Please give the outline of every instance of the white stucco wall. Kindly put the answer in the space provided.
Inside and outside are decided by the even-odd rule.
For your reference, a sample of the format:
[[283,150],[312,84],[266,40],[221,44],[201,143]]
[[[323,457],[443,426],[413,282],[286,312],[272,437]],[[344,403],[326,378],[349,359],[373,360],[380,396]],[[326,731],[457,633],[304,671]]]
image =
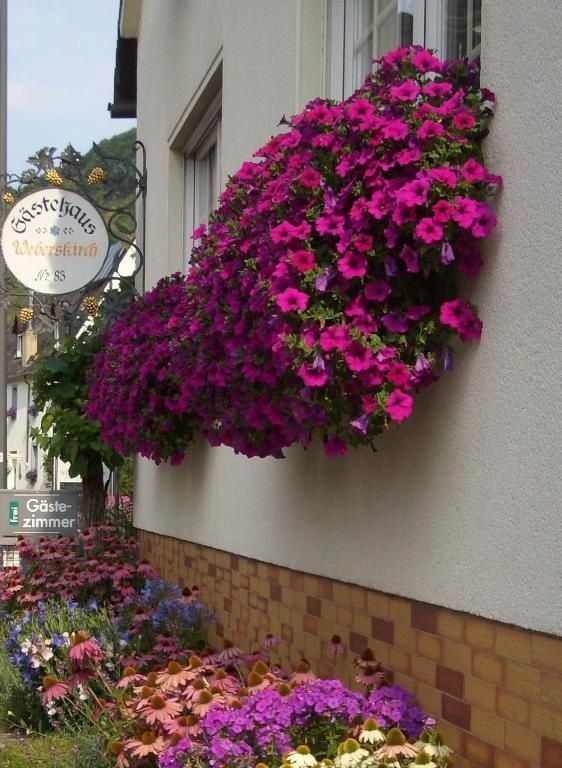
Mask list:
[[[532,15],[525,0],[499,0],[483,4],[483,84],[497,92],[498,108],[486,146],[492,170],[505,176],[505,186],[497,201],[499,228],[489,243],[487,266],[467,292],[479,306],[485,327],[482,343],[460,348],[455,371],[420,397],[412,420],[378,440],[378,454],[364,449],[345,457],[326,458],[318,446],[291,449],[285,461],[244,459],[227,450],[195,446],[181,467],[173,468],[139,461],[136,486],[136,524],[140,527],[252,557],[552,633],[562,634],[561,424],[560,243],[560,91],[556,87],[562,80],[559,34],[562,23],[562,4],[551,2],[535,4]],[[300,92],[307,92],[307,69],[297,65],[310,46],[320,51],[321,19],[303,28],[301,3],[250,0],[166,4],[145,0],[141,24],[139,79],[139,137],[147,144],[149,165],[147,237],[147,285],[180,265],[177,200],[167,192],[178,176],[167,142],[212,62],[223,55],[223,170],[233,170],[275,130],[280,114],[294,109]],[[311,68],[309,85],[318,83],[318,69]]]

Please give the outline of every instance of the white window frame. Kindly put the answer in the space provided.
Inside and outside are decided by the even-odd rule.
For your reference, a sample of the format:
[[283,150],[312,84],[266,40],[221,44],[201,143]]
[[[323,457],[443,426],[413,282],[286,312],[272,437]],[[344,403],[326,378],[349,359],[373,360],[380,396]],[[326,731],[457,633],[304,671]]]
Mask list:
[[[188,263],[193,244],[192,235],[194,230],[202,223],[207,223],[209,215],[218,203],[222,180],[221,163],[222,148],[221,143],[221,113],[222,95],[220,92],[212,101],[201,120],[193,131],[183,150],[184,161],[183,198],[183,224],[184,252]],[[213,177],[212,184],[215,190],[208,188],[211,172]],[[208,198],[207,203],[202,205],[201,201],[204,194]],[[210,167],[210,159],[214,148],[213,159],[214,167]]]
[[22,333],[18,333],[17,335],[16,333],[16,345],[15,358],[22,358],[23,354],[23,335]]
[[[355,73],[356,52],[362,41],[372,35],[372,58],[382,55],[377,49],[376,21],[358,35],[357,24],[358,18],[356,0],[326,0],[325,7],[325,94],[327,98],[341,99],[351,95],[362,83],[367,73]],[[444,50],[446,42],[446,31],[445,24],[446,12],[444,3],[448,0],[392,0],[386,8],[379,8],[379,0],[371,0],[373,4],[373,20],[384,21],[391,13],[408,12],[413,16],[412,31],[412,44],[434,49],[438,54]],[[467,38],[472,33],[472,17],[475,0],[468,0]],[[468,47],[473,42],[467,39],[467,49],[471,60],[480,54],[480,44],[473,49]],[[400,21],[397,15],[397,39],[399,43]]]

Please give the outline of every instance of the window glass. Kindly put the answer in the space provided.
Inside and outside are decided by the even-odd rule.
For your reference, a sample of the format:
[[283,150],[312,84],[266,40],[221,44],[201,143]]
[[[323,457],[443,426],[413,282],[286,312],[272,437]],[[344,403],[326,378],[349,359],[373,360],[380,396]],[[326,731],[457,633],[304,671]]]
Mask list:
[[217,207],[221,184],[220,158],[221,154],[221,125],[220,112],[215,108],[212,113],[206,115],[200,126],[193,133],[192,139],[186,146],[184,153],[184,250],[188,262],[193,244],[192,237],[193,231],[202,224],[208,222],[211,212]]
[[434,49],[442,57],[454,58],[467,56],[472,59],[478,58],[480,51],[481,27],[481,0],[326,0],[326,95],[331,98],[341,99],[349,95],[361,85],[372,66],[372,59],[383,55],[399,46],[420,45]]

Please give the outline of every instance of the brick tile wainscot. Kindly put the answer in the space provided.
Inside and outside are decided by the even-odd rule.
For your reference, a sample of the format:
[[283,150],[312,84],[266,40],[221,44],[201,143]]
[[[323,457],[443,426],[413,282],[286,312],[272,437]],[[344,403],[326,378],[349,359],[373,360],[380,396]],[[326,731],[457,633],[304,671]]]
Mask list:
[[[306,656],[315,672],[323,677],[337,676],[349,685],[353,679],[352,658],[369,646],[395,682],[412,691],[422,707],[438,719],[440,729],[456,753],[455,768],[562,768],[562,639],[518,628],[470,615],[273,565],[208,547],[140,530],[142,555],[148,557],[165,579],[187,586],[199,584],[206,603],[217,613],[217,623],[211,630],[210,641],[220,643],[225,636],[246,651],[258,646],[269,632],[285,641],[276,649],[287,666]],[[339,634],[349,653],[334,661],[325,648],[334,634]]]

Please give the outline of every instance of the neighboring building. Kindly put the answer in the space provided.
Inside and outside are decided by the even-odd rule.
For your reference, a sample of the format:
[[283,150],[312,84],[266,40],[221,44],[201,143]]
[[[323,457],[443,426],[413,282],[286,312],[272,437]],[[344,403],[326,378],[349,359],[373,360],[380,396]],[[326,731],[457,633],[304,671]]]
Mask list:
[[432,45],[444,55],[481,55],[482,84],[497,92],[498,107],[485,148],[490,168],[506,182],[496,201],[499,227],[487,247],[487,267],[469,291],[484,320],[485,334],[480,345],[460,349],[457,370],[418,400],[414,418],[379,441],[377,455],[363,449],[345,457],[326,458],[319,445],[288,450],[286,461],[246,459],[225,448],[194,447],[180,468],[137,461],[134,517],[145,549],[166,578],[199,584],[219,617],[215,632],[247,647],[271,632],[287,640],[291,661],[305,654],[323,676],[334,672],[323,646],[337,632],[353,653],[367,645],[436,718],[459,757],[455,765],[509,767],[562,765],[562,578],[560,498],[561,377],[559,200],[560,196],[560,108],[562,4],[501,0],[483,3],[480,22],[480,1],[220,0],[193,1],[121,0],[121,37],[138,40],[137,93],[138,138],[146,145],[149,172],[146,217],[146,286],[151,287],[162,275],[186,268],[192,230],[208,216],[227,177],[275,132],[281,115],[298,112],[311,97],[346,95],[363,79],[370,59],[404,41]]

